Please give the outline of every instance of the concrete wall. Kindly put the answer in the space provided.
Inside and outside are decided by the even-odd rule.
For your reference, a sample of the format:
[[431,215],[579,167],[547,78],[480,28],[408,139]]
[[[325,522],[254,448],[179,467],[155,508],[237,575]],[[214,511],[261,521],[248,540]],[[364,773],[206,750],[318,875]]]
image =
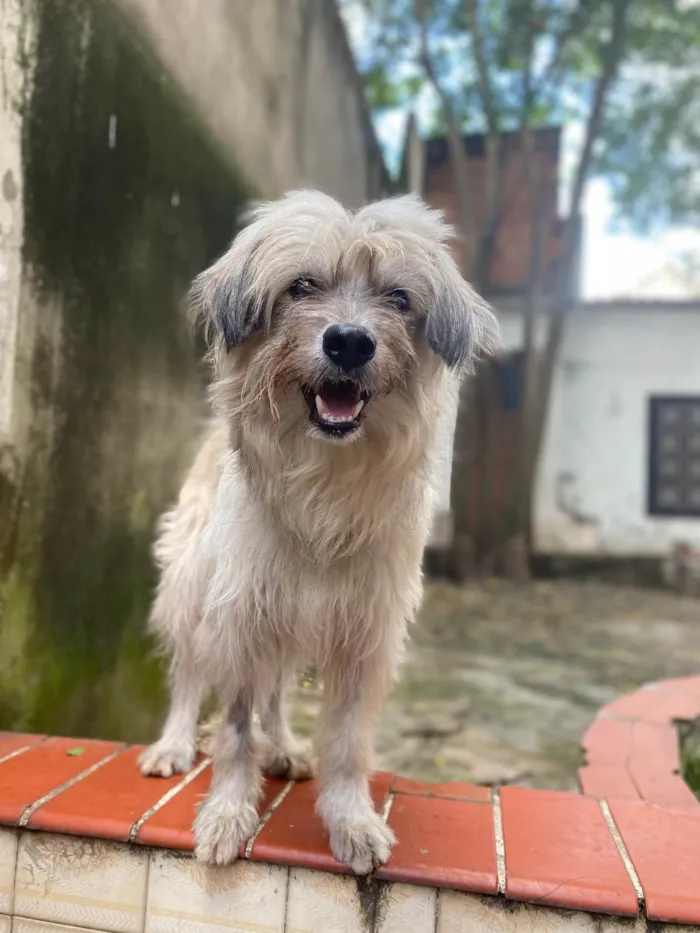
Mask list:
[[341,199],[347,206],[356,207],[380,195],[387,184],[381,158],[345,33],[334,0],[193,0],[114,0],[153,49],[226,152],[234,153],[243,172],[260,191],[274,197],[293,187],[314,185]]
[[[0,727],[143,740],[152,736],[161,713],[162,677],[143,632],[153,584],[149,548],[157,515],[172,500],[206,415],[201,366],[179,310],[191,277],[224,249],[237,228],[239,213],[251,194],[267,196],[305,180],[357,204],[377,193],[379,162],[337,18],[329,4],[270,2],[143,3],[149,17],[140,34],[132,22],[142,5],[93,0],[0,0],[0,575]],[[150,28],[162,37],[155,50],[142,40]]]
[[685,310],[656,306],[584,308],[570,318],[553,388],[552,403],[534,500],[535,546],[541,553],[628,556],[653,556],[667,554],[674,542],[688,541],[700,547],[700,519],[670,518],[647,515],[649,397],[656,394],[700,396],[700,304]]

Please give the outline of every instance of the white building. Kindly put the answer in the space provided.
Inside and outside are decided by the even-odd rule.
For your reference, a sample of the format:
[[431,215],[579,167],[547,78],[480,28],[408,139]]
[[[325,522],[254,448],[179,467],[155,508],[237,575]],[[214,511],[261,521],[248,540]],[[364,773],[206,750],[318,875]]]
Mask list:
[[[535,552],[544,555],[635,557],[662,557],[681,541],[700,548],[700,299],[685,301],[614,301],[582,304],[569,317],[553,383],[551,402],[534,492],[533,535]],[[516,311],[499,314],[504,353],[519,350],[522,342],[522,318]],[[449,506],[449,468],[443,468],[435,543],[446,538],[444,512]]]

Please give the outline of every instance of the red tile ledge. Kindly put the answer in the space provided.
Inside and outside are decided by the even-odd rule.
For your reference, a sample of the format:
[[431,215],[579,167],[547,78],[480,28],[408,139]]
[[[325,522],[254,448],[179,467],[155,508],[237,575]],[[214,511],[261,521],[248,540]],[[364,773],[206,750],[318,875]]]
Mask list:
[[[673,720],[700,714],[700,677],[654,684],[606,707],[581,740],[589,763],[579,772],[583,795],[507,787],[498,792],[460,782],[435,785],[382,773],[374,775],[371,786],[375,809],[387,820],[399,840],[389,861],[376,872],[378,879],[504,897],[548,907],[633,917],[643,908],[648,920],[700,924],[700,807],[678,774],[678,749]],[[166,780],[141,778],[136,761],[140,749],[116,743],[0,733],[0,824],[191,851],[193,844],[191,826],[197,805],[208,789],[212,768],[202,759],[189,774]],[[259,829],[239,855],[252,860],[342,873],[348,870],[330,854],[326,832],[315,812],[316,786],[314,781],[299,783],[268,780],[261,800]]]
[[676,722],[700,717],[700,677],[690,677],[652,683],[617,699],[601,709],[596,719],[583,735],[581,743],[587,766],[579,770],[579,784],[584,794],[591,796],[638,800],[672,809],[700,813],[700,804],[679,775],[680,759]]

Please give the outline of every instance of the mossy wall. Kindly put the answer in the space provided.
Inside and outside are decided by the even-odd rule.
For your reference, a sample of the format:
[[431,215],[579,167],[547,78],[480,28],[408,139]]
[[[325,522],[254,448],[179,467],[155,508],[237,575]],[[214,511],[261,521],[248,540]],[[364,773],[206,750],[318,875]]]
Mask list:
[[232,166],[217,153],[168,80],[106,0],[27,0],[23,8],[30,40],[21,140],[24,210],[22,276],[17,353],[14,469],[0,474],[0,727],[142,741],[154,735],[161,713],[164,679],[143,630],[154,580],[149,550],[156,518],[173,497],[206,415],[202,371],[182,314],[181,302],[192,276],[225,247],[235,231],[240,210],[250,193]]

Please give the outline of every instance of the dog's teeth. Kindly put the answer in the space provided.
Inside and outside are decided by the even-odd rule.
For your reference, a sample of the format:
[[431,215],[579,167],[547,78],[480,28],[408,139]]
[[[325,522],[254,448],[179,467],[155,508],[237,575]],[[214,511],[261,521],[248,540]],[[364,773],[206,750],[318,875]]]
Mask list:
[[353,419],[357,418],[362,409],[364,405],[364,401],[360,400],[355,406],[353,410]]

